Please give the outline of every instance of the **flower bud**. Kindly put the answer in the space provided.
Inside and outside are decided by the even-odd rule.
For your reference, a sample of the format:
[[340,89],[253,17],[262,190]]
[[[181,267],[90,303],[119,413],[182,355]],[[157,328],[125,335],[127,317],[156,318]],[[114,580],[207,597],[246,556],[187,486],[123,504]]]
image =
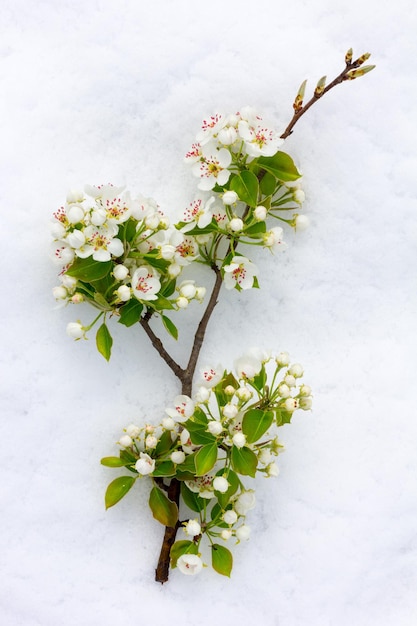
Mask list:
[[126,427],[126,432],[132,439],[137,438],[140,434],[141,429],[137,426],[133,424],[131,424]]
[[80,339],[80,338],[84,337],[85,333],[84,328],[81,323],[77,322],[71,322],[67,325],[66,330],[68,336],[76,340]]
[[297,399],[293,398],[287,398],[284,404],[285,409],[289,412],[291,412],[295,411],[298,407],[298,403]]
[[248,490],[241,493],[238,497],[234,505],[236,512],[240,515],[245,515],[249,510],[253,509],[256,503],[256,499],[255,494],[253,490]]
[[221,538],[226,541],[232,536],[232,531],[229,529],[223,529],[221,532]]
[[222,493],[226,493],[229,487],[229,483],[228,483],[227,479],[221,476],[216,476],[213,481],[213,486],[214,490],[219,492]]
[[212,435],[216,436],[221,434],[223,430],[223,427],[221,423],[213,420],[208,423],[207,429]]
[[217,138],[219,142],[220,143],[226,146],[231,145],[233,144],[236,139],[237,135],[235,128],[231,127],[226,127],[221,130],[218,134]]
[[135,468],[140,475],[146,475],[150,474],[154,471],[155,467],[155,460],[151,458],[148,454],[141,452],[140,455],[140,459],[135,462]]
[[186,456],[184,452],[180,450],[179,450],[172,452],[170,457],[172,462],[175,464],[180,464],[184,462]]
[[181,272],[182,270],[181,266],[175,263],[172,263],[168,268],[168,274],[173,278],[177,277]]
[[227,205],[231,205],[237,202],[239,198],[238,197],[237,193],[233,191],[226,191],[223,196],[222,198],[223,204]]
[[224,390],[224,393],[229,396],[233,396],[235,392],[235,388],[231,385],[227,385]]
[[195,282],[191,280],[186,280],[181,283],[178,288],[180,296],[184,297],[188,300],[190,300],[194,298],[196,294],[196,291]]
[[173,418],[169,417],[166,417],[162,419],[162,426],[167,430],[173,430],[175,427],[175,422]]
[[294,201],[298,203],[298,204],[302,204],[305,200],[305,193],[301,188],[300,190],[299,188],[294,190],[293,195]]
[[176,303],[179,309],[184,309],[188,307],[189,303],[188,299],[182,296],[181,296],[176,299]]
[[303,384],[299,389],[299,394],[300,396],[304,396],[306,397],[311,395],[311,387],[308,385]]
[[233,443],[237,448],[241,448],[245,446],[246,442],[246,436],[241,432],[239,432],[234,435],[232,439]]
[[225,512],[222,517],[223,521],[228,525],[232,525],[237,521],[238,517],[237,513],[233,510],[232,509],[225,511]]
[[53,288],[52,293],[53,291],[53,295],[56,300],[63,300],[67,298],[68,294],[67,289],[62,286],[58,286]]
[[229,225],[228,224],[229,228],[232,232],[240,232],[243,230],[244,226],[243,220],[241,218],[235,217],[230,220]]
[[268,448],[264,448],[262,449],[261,449],[258,455],[258,461],[263,464],[267,464],[271,462],[272,458],[272,454],[270,449]]
[[156,230],[158,227],[160,223],[160,218],[158,213],[154,212],[146,217],[145,220],[145,224],[148,229],[152,230]]
[[252,396],[253,395],[251,390],[247,387],[246,386],[242,386],[237,389],[235,393],[239,400],[243,402],[245,402],[249,400]]
[[245,524],[241,526],[236,530],[236,536],[239,541],[246,540],[250,539],[249,538],[251,529],[248,525]]
[[304,410],[310,410],[312,407],[312,397],[310,396],[306,397],[303,397],[299,399],[299,407]]
[[301,364],[296,363],[291,366],[288,371],[289,371],[289,375],[290,374],[296,378],[298,378],[302,377],[304,372],[303,368]]
[[276,463],[275,462],[271,462],[266,468],[267,474],[269,477],[275,477],[279,475],[279,469]]
[[223,407],[222,412],[224,416],[225,417],[229,419],[233,418],[237,415],[238,411],[238,410],[237,406],[230,403],[228,403]]
[[183,529],[185,533],[189,536],[194,537],[200,534],[201,534],[201,527],[197,519],[192,519],[194,520],[189,520],[184,524]]
[[288,352],[282,352],[277,355],[276,360],[277,365],[278,365],[281,367],[285,366],[289,364],[290,358]]
[[254,217],[255,217],[257,221],[264,221],[266,218],[267,214],[267,210],[264,206],[260,205],[261,206],[257,206],[254,211]]
[[121,285],[116,291],[118,297],[121,301],[125,302],[131,299],[131,289],[126,285]]
[[74,304],[79,304],[85,300],[83,299],[85,299],[83,294],[76,292],[71,298],[71,302]]
[[204,299],[206,292],[206,288],[204,287],[198,287],[196,290],[195,298],[198,302],[202,302]]
[[123,435],[119,440],[119,444],[124,447],[128,447],[132,446],[133,441],[131,437],[128,435]]
[[284,383],[281,383],[278,388],[278,392],[281,397],[283,398],[287,398],[292,394],[288,385]]
[[79,205],[71,205],[67,210],[66,212],[68,220],[71,224],[76,224],[80,222],[84,219],[84,212],[83,208]]
[[121,281],[125,279],[128,275],[129,273],[129,269],[125,266],[121,264],[117,264],[119,265],[116,265],[113,271],[113,274],[116,279],[117,280]]
[[147,436],[145,440],[145,444],[146,448],[150,449],[154,449],[157,445],[158,441],[158,438],[151,434]]
[[287,374],[284,379],[285,384],[289,387],[293,387],[296,386],[296,380],[294,376],[290,374]]

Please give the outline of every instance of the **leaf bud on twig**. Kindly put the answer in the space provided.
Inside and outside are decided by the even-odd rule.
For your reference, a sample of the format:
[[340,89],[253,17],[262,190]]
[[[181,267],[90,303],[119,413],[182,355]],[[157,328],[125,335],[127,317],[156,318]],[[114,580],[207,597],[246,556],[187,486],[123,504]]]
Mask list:
[[355,66],[358,67],[364,63],[371,55],[370,53],[365,53],[359,57],[354,63]]
[[371,71],[375,68],[375,65],[368,65],[370,66],[365,66],[359,69],[356,69],[349,71],[347,75],[346,74],[347,79],[352,80],[356,78],[360,77]]
[[293,107],[296,113],[299,112],[302,108],[303,101],[305,93],[306,83],[307,85],[307,80],[304,80],[300,86],[294,102]]
[[314,92],[314,96],[316,97],[320,97],[323,93],[325,88],[326,82],[326,76],[323,76],[318,82]]
[[350,49],[346,52],[345,59],[345,61],[346,65],[350,65],[352,61],[353,56],[353,52],[352,48],[348,48]]

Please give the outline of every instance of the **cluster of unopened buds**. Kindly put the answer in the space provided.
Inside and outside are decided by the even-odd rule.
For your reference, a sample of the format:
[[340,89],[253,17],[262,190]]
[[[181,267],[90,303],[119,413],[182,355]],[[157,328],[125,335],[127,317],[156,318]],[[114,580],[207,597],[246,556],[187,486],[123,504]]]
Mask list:
[[[274,459],[283,448],[273,429],[289,422],[297,409],[310,410],[312,402],[310,386],[301,383],[304,368],[299,364],[290,364],[288,353],[280,353],[274,358],[259,350],[253,350],[235,362],[234,372],[226,371],[220,366],[202,368],[200,380],[193,398],[185,395],[177,396],[159,425],[146,424],[143,428],[131,423],[119,440],[120,450],[119,457],[104,457],[102,464],[112,467],[126,467],[134,476],[121,476],[110,483],[106,495],[106,507],[114,506],[128,491],[139,477],[150,477],[153,483],[149,503],[154,517],[165,525],[182,527],[187,539],[181,539],[174,544],[171,551],[171,565],[186,574],[196,574],[203,566],[200,544],[203,537],[207,538],[211,547],[211,561],[215,571],[229,576],[232,565],[232,554],[223,544],[233,538],[238,542],[249,538],[251,528],[246,522],[246,515],[255,505],[255,492],[242,483],[242,477],[255,477],[257,471],[267,477],[278,476],[278,467]],[[181,493],[186,509],[192,513],[184,520],[179,520],[179,510],[166,496],[166,481],[174,477],[181,482]]]

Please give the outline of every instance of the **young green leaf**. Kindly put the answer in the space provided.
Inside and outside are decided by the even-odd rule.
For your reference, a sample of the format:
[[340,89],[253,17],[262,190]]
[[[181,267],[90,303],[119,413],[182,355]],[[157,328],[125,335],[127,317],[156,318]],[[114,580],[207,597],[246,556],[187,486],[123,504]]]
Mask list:
[[169,334],[176,340],[178,339],[178,330],[176,326],[174,324],[167,316],[163,315],[161,315],[164,326]]
[[206,503],[198,494],[193,492],[188,488],[184,482],[181,482],[181,495],[187,507],[193,511],[198,512],[202,511]]
[[122,459],[118,457],[117,457],[109,456],[111,457],[106,457],[102,458],[100,462],[103,466],[112,467],[122,467],[126,465],[126,462]]
[[99,328],[96,335],[96,344],[98,350],[107,361],[109,361],[111,355],[111,351],[113,340],[107,327],[104,322]]
[[135,477],[127,476],[121,476],[112,481],[108,486],[105,495],[105,505],[107,509],[113,506],[118,502],[126,495],[133,485],[136,479]]
[[233,566],[233,558],[231,552],[225,547],[219,544],[212,544],[212,566],[215,571],[220,574],[229,577]]
[[120,315],[119,322],[127,327],[129,327],[136,323],[140,320],[143,309],[143,304],[134,298],[133,298],[125,304],[120,308]]
[[282,181],[292,181],[297,180],[301,176],[296,167],[293,160],[288,154],[278,151],[273,157],[261,157],[257,160],[260,167],[273,175],[278,179]]
[[189,540],[179,540],[174,543],[170,550],[171,566],[173,569],[176,567],[178,559],[181,555],[186,554],[198,554],[198,549],[197,545],[193,542]]
[[156,466],[152,474],[155,477],[168,477],[175,476],[176,470],[174,463],[170,460],[166,460],[155,464]]
[[240,200],[251,207],[255,208],[257,205],[259,190],[259,183],[255,173],[245,170],[233,178],[230,185],[231,190],[236,192]]
[[171,501],[162,490],[157,487],[153,487],[150,494],[149,500],[149,504],[154,518],[165,526],[175,528],[178,518],[178,508],[175,502]]
[[248,443],[253,443],[259,440],[262,435],[268,430],[272,423],[274,415],[272,411],[264,411],[260,409],[249,409],[244,415],[242,422],[242,431],[246,436]]
[[100,279],[109,274],[113,266],[112,260],[104,262],[96,261],[91,257],[83,259],[78,257],[76,257],[70,268],[65,272],[70,276],[86,282],[91,282]]
[[211,443],[203,446],[196,453],[195,458],[196,476],[202,476],[208,473],[214,466],[217,460],[217,454],[218,452],[216,443]]
[[257,465],[257,458],[254,452],[247,447],[239,448],[236,446],[232,447],[231,457],[232,465],[235,471],[240,474],[255,477]]

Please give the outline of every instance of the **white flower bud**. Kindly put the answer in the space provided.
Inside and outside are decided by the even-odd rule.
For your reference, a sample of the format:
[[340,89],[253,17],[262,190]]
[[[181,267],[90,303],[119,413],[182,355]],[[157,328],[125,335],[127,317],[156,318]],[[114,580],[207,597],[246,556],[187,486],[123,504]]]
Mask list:
[[156,230],[158,227],[160,223],[160,217],[158,213],[154,212],[146,217],[145,220],[145,224],[148,229],[152,230]]
[[121,301],[125,302],[131,299],[131,288],[130,288],[126,285],[121,285],[116,291],[118,297]]
[[280,367],[288,365],[290,361],[290,358],[288,352],[282,352],[277,355],[276,360],[277,365],[282,366]]
[[132,446],[133,441],[131,437],[128,435],[122,435],[124,436],[120,437],[119,444],[124,447],[128,447]]
[[279,475],[279,469],[276,463],[275,462],[271,462],[266,468],[267,474],[269,477],[275,477]]
[[237,193],[233,191],[226,191],[223,196],[222,200],[225,205],[231,205],[237,202],[239,198],[238,197]]
[[227,385],[224,390],[225,394],[229,396],[233,396],[235,392],[235,388],[231,385]]
[[213,488],[217,491],[221,493],[226,493],[229,487],[229,483],[226,478],[225,478],[221,476],[216,476],[213,481]]
[[288,385],[284,383],[281,383],[278,388],[278,392],[279,394],[282,398],[286,398],[290,397],[291,393],[290,389]]
[[182,282],[179,286],[179,294],[184,297],[188,300],[190,300],[194,298],[196,294],[196,291],[195,282],[190,280],[187,280]]
[[73,277],[66,274],[64,274],[61,278],[63,284],[67,289],[71,289],[75,288],[77,281],[77,279]]
[[270,449],[268,448],[264,448],[262,449],[261,449],[258,455],[258,461],[263,464],[267,464],[271,462],[272,458],[272,454]]
[[284,404],[285,409],[289,412],[291,412],[295,411],[298,407],[298,403],[297,399],[293,398],[287,398],[287,399]]
[[221,423],[217,421],[210,421],[208,424],[207,429],[212,435],[216,436],[222,433],[223,429],[223,427]]
[[76,340],[81,338],[84,337],[84,332],[85,334],[84,327],[78,322],[71,322],[67,325],[66,330],[68,336]]
[[180,450],[179,450],[172,452],[170,457],[172,462],[175,464],[180,464],[184,462],[186,456],[184,452]]
[[68,294],[67,289],[62,286],[58,286],[53,288],[52,293],[53,291],[53,295],[56,300],[63,300],[67,298]]
[[243,401],[244,402],[249,400],[252,396],[253,395],[251,390],[247,387],[246,386],[242,386],[237,389],[235,393],[239,400]]
[[253,490],[248,490],[241,493],[238,497],[234,505],[236,512],[240,515],[246,515],[247,512],[255,507],[256,501],[255,494]]
[[180,572],[186,575],[196,575],[202,570],[203,564],[200,557],[194,554],[183,554],[178,558],[177,562],[177,566]]
[[132,439],[137,438],[140,434],[141,429],[137,426],[133,424],[131,424],[125,428],[126,432]]
[[173,430],[175,427],[175,420],[170,417],[166,417],[162,419],[162,426],[167,430]]
[[237,513],[233,510],[228,510],[223,514],[222,518],[225,523],[229,525],[232,525],[237,521],[238,517]]
[[229,228],[232,232],[240,232],[243,230],[244,226],[243,220],[240,218],[235,217],[230,220],[229,225],[228,224]]
[[150,449],[154,449],[157,446],[158,440],[155,436],[150,434],[150,435],[147,436],[145,440],[145,444],[146,448]]
[[78,304],[84,301],[85,298],[84,298],[83,294],[79,293],[75,293],[71,298],[71,302],[74,304]]
[[298,378],[302,377],[304,372],[303,368],[300,364],[296,363],[291,366],[288,371],[289,371],[289,375],[290,374],[296,378]]
[[310,223],[310,221],[308,217],[304,215],[297,215],[295,222],[295,229],[299,231],[301,231],[305,230],[309,227]]
[[289,387],[295,387],[296,385],[296,381],[294,376],[290,374],[287,374],[284,379],[285,384]]
[[71,205],[67,210],[66,212],[68,220],[71,224],[76,224],[80,222],[84,219],[84,212],[83,208],[79,205]]
[[232,536],[232,531],[229,529],[223,529],[221,532],[221,538],[226,541]]
[[176,299],[176,303],[179,309],[184,309],[188,307],[189,303],[188,299],[182,296],[181,296]]
[[237,135],[235,128],[231,127],[226,127],[222,129],[219,131],[217,138],[219,142],[220,143],[227,146],[231,145],[235,142]]
[[65,236],[66,230],[66,229],[63,224],[59,222],[56,222],[52,224],[51,229],[51,233],[53,238],[56,239],[61,239]]
[[83,232],[80,230],[76,229],[71,233],[69,233],[67,237],[67,241],[70,246],[75,249],[79,248],[85,244],[85,236]]
[[246,540],[248,540],[250,536],[250,532],[251,530],[249,526],[245,524],[241,526],[236,530],[236,536],[239,541]]
[[164,244],[161,248],[160,250],[161,258],[165,260],[170,260],[174,258],[176,250],[175,246],[174,246],[170,244]]
[[117,280],[121,281],[125,279],[128,275],[129,273],[129,269],[125,266],[121,264],[117,264],[119,265],[116,265],[113,271],[113,274],[116,279]]
[[194,537],[200,534],[201,532],[201,527],[197,519],[192,519],[194,520],[189,520],[184,524],[183,529],[185,533],[189,536]]
[[305,200],[305,192],[301,189],[295,189],[293,193],[293,195],[294,201],[298,203],[298,204],[302,204]]
[[310,396],[308,397],[301,397],[299,401],[299,407],[304,410],[310,410],[312,406],[312,397]]
[[233,443],[237,448],[241,448],[245,446],[246,442],[246,437],[243,433],[239,432],[234,435],[232,439]]
[[80,190],[69,190],[67,194],[66,199],[67,203],[73,203],[80,202],[84,200],[84,193]]
[[182,270],[181,266],[175,263],[172,263],[168,268],[168,273],[172,278],[176,277],[180,274]]
[[195,299],[199,302],[202,302],[204,299],[206,292],[206,288],[204,287],[198,287],[196,291]]
[[257,221],[264,221],[266,218],[267,214],[267,210],[264,206],[260,205],[261,206],[257,206],[254,211],[254,217],[255,217]]
[[224,416],[225,417],[229,419],[233,418],[237,415],[238,411],[238,410],[237,406],[230,403],[228,403],[223,407],[222,412]]

